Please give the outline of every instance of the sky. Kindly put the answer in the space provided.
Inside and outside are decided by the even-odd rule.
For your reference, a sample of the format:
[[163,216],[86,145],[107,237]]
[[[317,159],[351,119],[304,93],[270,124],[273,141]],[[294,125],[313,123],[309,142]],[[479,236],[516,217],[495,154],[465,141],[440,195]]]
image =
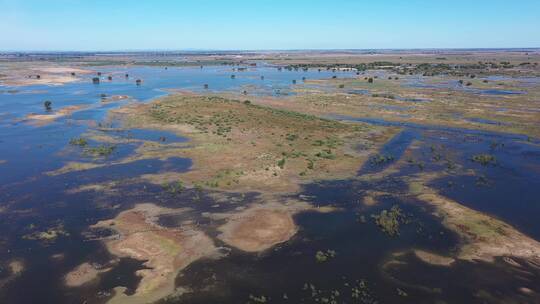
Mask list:
[[540,0],[455,0],[451,1],[433,0],[334,0],[330,1],[312,0],[175,0],[0,0],[0,51],[86,51],[141,50],[282,50],[305,49],[399,49],[422,48],[505,48],[540,47]]

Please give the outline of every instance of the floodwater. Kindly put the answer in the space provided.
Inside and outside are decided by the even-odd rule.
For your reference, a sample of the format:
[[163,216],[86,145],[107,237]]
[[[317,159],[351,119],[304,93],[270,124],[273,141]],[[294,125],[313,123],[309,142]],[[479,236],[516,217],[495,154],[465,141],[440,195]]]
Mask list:
[[[455,174],[433,182],[433,186],[450,198],[504,220],[535,239],[540,240],[540,223],[536,220],[540,210],[540,147],[538,141],[528,141],[524,136],[398,123],[404,130],[378,152],[399,159],[413,141],[421,147],[411,156],[426,165],[421,169],[413,165],[380,181],[367,182],[356,179],[320,182],[306,185],[294,198],[307,199],[317,205],[338,207],[340,211],[332,213],[301,212],[295,218],[300,231],[289,241],[261,254],[248,254],[232,249],[227,257],[217,260],[201,260],[189,266],[177,280],[177,285],[186,287],[193,292],[165,303],[257,303],[263,295],[268,303],[323,303],[332,297],[339,303],[496,303],[493,299],[508,299],[520,303],[539,303],[540,270],[518,259],[519,268],[498,258],[495,263],[457,262],[450,268],[433,266],[423,263],[411,253],[411,249],[418,248],[445,255],[455,252],[459,244],[458,236],[446,229],[424,204],[401,194],[407,189],[403,178],[418,172],[444,170],[450,161],[477,172],[475,176]],[[152,159],[123,163],[144,140],[171,144],[184,143],[187,139],[168,132],[136,129],[128,130],[99,126],[110,110],[129,101],[101,102],[101,94],[129,96],[131,102],[145,102],[168,93],[168,89],[223,91],[271,95],[289,94],[294,80],[330,78],[334,73],[325,71],[281,71],[269,66],[248,67],[247,71],[232,71],[232,67],[176,68],[141,67],[125,68],[99,68],[103,75],[100,85],[91,84],[91,74],[79,82],[55,87],[37,86],[17,88],[18,93],[8,93],[12,88],[0,88],[0,161],[0,206],[6,209],[0,216],[0,303],[102,303],[110,299],[113,287],[124,286],[129,294],[134,291],[140,279],[134,272],[144,268],[143,261],[112,258],[98,238],[107,231],[92,231],[89,226],[101,220],[113,218],[119,211],[128,209],[140,201],[175,208],[192,207],[194,211],[181,215],[201,221],[209,236],[215,236],[220,222],[207,223],[199,216],[204,211],[228,212],[256,197],[257,193],[242,195],[231,193],[222,194],[239,205],[219,205],[212,196],[194,189],[175,195],[166,192],[159,186],[142,183],[122,183],[125,179],[145,174],[174,171],[185,172],[191,168],[191,160],[182,158]],[[89,130],[100,132],[124,140],[110,155],[97,161],[84,154],[84,148],[70,146],[67,142]],[[99,282],[78,288],[65,288],[63,276],[82,262],[90,262],[112,268]],[[52,100],[54,110],[69,105],[85,105],[84,109],[45,125],[30,125],[25,118],[29,113],[44,113],[43,100]],[[378,228],[371,216],[397,205],[408,220],[400,226],[399,236],[389,236]],[[43,174],[58,169],[67,161],[99,164],[96,168],[59,175]],[[66,232],[53,242],[28,239],[25,235],[55,227]],[[118,192],[69,191],[83,185],[115,181]],[[368,208],[359,202],[373,189],[396,194],[381,197],[379,204]],[[24,260],[25,271],[11,280],[7,263],[13,259]],[[471,161],[472,156],[481,153],[495,154],[496,163],[484,166]],[[383,164],[368,163],[357,172],[359,176],[384,170],[391,162]],[[316,252],[334,250],[336,255],[325,263],[316,262]],[[165,226],[176,227],[184,218],[164,217],[159,220]],[[373,124],[394,125],[381,119],[361,120]],[[529,288],[533,294],[520,293],[520,288]],[[140,86],[135,85],[135,79],[144,79]],[[339,72],[341,78],[353,73]],[[355,120],[347,117],[332,117],[344,120]],[[353,297],[354,290],[359,290],[359,297]],[[101,143],[88,142],[93,148]],[[113,75],[111,83],[105,77]]]
[[[447,89],[478,95],[504,96],[513,95],[520,95],[527,93],[524,91],[513,90],[493,89],[484,89],[471,87],[461,83],[457,80],[451,80],[434,83],[429,82],[430,77],[421,77],[419,76],[410,78],[408,82],[402,85],[407,87],[423,89],[424,88],[443,89]],[[526,83],[531,83],[529,82],[525,82],[525,80],[521,80]],[[519,77],[516,81],[520,81]]]

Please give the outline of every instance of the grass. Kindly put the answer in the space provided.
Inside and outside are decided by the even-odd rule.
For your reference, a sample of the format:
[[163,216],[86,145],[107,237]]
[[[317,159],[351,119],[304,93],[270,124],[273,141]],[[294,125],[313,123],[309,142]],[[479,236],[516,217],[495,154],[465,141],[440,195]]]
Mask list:
[[111,155],[116,149],[116,145],[103,144],[96,147],[89,147],[84,149],[84,153],[87,155],[95,157],[107,157]]
[[370,147],[375,147],[374,140],[366,131],[370,128],[335,121],[293,111],[263,106],[249,102],[208,95],[176,95],[163,98],[149,105],[143,105],[127,118],[126,124],[133,127],[145,127],[149,125],[186,130],[182,134],[192,138],[193,145],[182,150],[182,156],[193,158],[195,170],[185,173],[187,183],[198,183],[204,187],[226,189],[252,187],[256,189],[277,187],[290,189],[298,186],[299,181],[353,173],[365,159],[357,156],[350,148],[355,141],[362,140],[369,142]]

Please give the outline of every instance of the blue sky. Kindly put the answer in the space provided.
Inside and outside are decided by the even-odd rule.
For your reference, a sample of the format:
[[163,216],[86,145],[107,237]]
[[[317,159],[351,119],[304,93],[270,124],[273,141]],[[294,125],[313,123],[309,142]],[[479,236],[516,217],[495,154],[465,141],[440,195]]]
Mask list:
[[309,0],[253,0],[249,1],[205,0],[129,0],[0,0],[0,50],[141,50],[158,49],[162,50],[195,49],[268,49],[423,48],[540,47],[540,0],[501,1],[497,0],[455,0],[451,1],[427,0],[370,0],[335,0],[331,1]]

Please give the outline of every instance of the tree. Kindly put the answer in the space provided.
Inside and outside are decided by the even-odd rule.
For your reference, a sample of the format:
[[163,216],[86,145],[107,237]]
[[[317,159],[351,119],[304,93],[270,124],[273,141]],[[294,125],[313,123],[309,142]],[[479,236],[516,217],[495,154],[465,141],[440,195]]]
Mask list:
[[51,111],[52,109],[52,102],[48,100],[44,102],[44,106],[46,111]]
[[371,78],[368,78],[368,83],[373,83],[374,79],[373,81],[373,78],[369,77]]

